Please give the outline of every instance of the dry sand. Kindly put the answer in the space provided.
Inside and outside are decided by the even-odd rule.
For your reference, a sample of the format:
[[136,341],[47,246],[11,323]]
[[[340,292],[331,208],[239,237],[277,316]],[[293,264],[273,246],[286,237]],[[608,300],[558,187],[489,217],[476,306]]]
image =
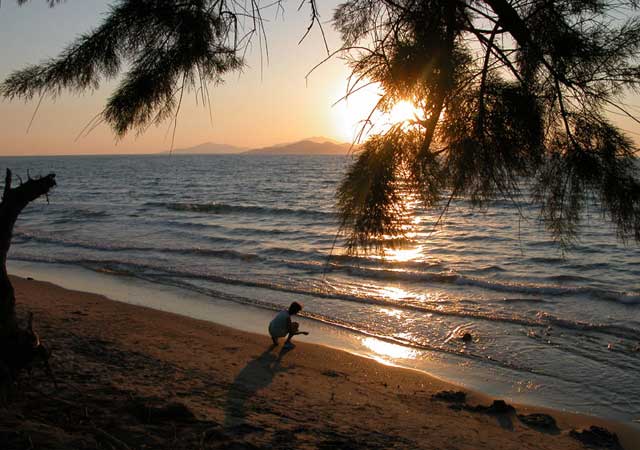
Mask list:
[[[578,415],[550,412],[558,422],[558,432],[539,431],[523,424],[514,413],[494,414],[471,412],[468,407],[431,399],[434,393],[457,388],[420,372],[382,365],[375,361],[300,340],[292,351],[271,347],[269,338],[167,313],[111,301],[102,296],[67,290],[48,283],[14,278],[19,313],[35,312],[35,329],[54,352],[51,363],[59,383],[57,390],[37,367],[30,378],[25,376],[5,407],[0,409],[0,449],[97,449],[303,448],[512,449],[580,449],[586,447],[568,434],[571,430],[600,424],[617,433],[625,449],[640,448],[640,434],[622,425]],[[466,405],[489,404],[492,399],[469,392]],[[540,408],[517,407],[519,413],[541,412]]]

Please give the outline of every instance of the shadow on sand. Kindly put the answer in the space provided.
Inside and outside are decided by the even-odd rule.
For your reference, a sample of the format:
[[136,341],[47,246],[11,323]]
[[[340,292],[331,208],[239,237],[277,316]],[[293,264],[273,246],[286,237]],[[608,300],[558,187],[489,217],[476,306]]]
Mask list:
[[237,375],[227,395],[224,424],[225,428],[238,428],[244,425],[248,410],[247,405],[251,398],[260,390],[269,386],[277,374],[289,370],[280,365],[282,358],[294,348],[283,348],[278,352],[275,351],[278,346],[272,345],[260,355],[251,360],[247,364]]

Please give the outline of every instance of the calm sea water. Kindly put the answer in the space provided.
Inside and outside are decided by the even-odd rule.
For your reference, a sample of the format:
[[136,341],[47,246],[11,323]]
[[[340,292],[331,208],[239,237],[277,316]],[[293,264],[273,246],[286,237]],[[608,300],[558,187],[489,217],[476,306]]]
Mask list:
[[[432,230],[439,211],[419,211],[415,242],[385,258],[345,256],[339,245],[328,261],[338,223],[333,209],[335,189],[349,161],[344,157],[329,157],[157,155],[145,156],[2,158],[0,162],[20,175],[55,172],[59,183],[48,204],[42,200],[27,208],[19,220],[10,257],[15,260],[71,264],[118,275],[132,276],[193,290],[235,302],[275,309],[288,305],[292,300],[303,301],[308,317],[401,344],[411,350],[427,349],[487,366],[521,380],[525,389],[561,391],[567,408],[633,420],[640,417],[640,248],[633,243],[627,246],[616,241],[614,232],[595,210],[584,220],[580,242],[565,255],[537,223],[535,210],[523,200],[522,209],[533,218],[521,221],[514,206],[500,201],[485,212],[475,210],[462,198],[454,203],[444,225]],[[464,344],[459,337],[468,331],[475,341]]]

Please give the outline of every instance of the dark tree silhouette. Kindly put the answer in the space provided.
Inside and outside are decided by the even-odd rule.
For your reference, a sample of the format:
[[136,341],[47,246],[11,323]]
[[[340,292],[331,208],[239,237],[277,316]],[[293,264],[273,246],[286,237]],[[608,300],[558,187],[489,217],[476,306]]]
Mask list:
[[591,199],[615,225],[619,238],[640,240],[640,186],[635,148],[630,140],[606,116],[611,110],[638,121],[623,100],[626,93],[640,88],[640,24],[637,1],[566,0],[348,0],[338,8],[333,19],[345,43],[340,52],[346,56],[352,69],[348,95],[371,83],[380,83],[385,93],[376,107],[387,111],[399,100],[409,100],[424,111],[424,116],[392,127],[388,132],[369,139],[339,188],[338,204],[349,249],[354,252],[388,245],[389,237],[403,236],[405,225],[404,199],[408,194],[420,198],[426,206],[435,206],[446,193],[445,210],[453,197],[466,196],[479,206],[499,197],[514,200],[534,180],[529,192],[540,207],[542,220],[560,244],[568,244],[575,237],[582,211]]
[[55,174],[37,178],[29,178],[26,183],[22,183],[17,187],[12,187],[12,172],[7,168],[3,195],[0,204],[0,338],[10,334],[14,334],[17,330],[17,324],[15,312],[15,293],[6,269],[7,256],[10,246],[15,223],[22,210],[32,201],[48,193],[55,185]]
[[[63,91],[82,92],[94,90],[104,81],[121,76],[120,83],[107,101],[105,108],[87,125],[86,130],[90,130],[103,121],[110,125],[119,138],[132,131],[142,133],[151,125],[176,118],[184,95],[187,91],[195,91],[204,105],[210,105],[208,85],[222,83],[224,74],[243,69],[243,58],[253,40],[260,40],[260,51],[266,51],[266,37],[262,17],[265,7],[274,11],[282,7],[280,0],[265,2],[257,0],[115,0],[101,25],[78,38],[57,57],[43,63],[29,66],[10,75],[0,86],[0,95],[10,100],[18,98],[26,100],[60,95]],[[310,29],[315,23],[321,29],[315,0],[304,0],[311,10]],[[52,7],[60,0],[44,0]],[[20,5],[30,0],[17,0]]]
[[[426,206],[435,206],[445,197],[444,210],[456,196],[467,196],[480,206],[500,197],[514,199],[521,193],[523,183],[533,183],[528,191],[540,207],[542,220],[563,246],[575,238],[582,211],[592,199],[615,226],[619,238],[640,240],[640,188],[633,144],[606,116],[609,109],[634,119],[633,110],[624,103],[625,94],[640,87],[638,0],[347,0],[335,11],[334,22],[345,44],[336,54],[346,57],[352,69],[348,96],[369,83],[378,83],[385,93],[376,107],[387,111],[399,100],[410,100],[425,113],[368,140],[340,186],[337,202],[350,251],[369,250],[404,234],[407,211],[403,205],[407,194],[421,199]],[[220,82],[227,72],[242,69],[244,51],[256,34],[266,38],[262,24],[263,7],[280,8],[282,2],[221,0],[116,0],[102,25],[78,39],[54,59],[13,73],[0,86],[0,95],[9,99],[61,94],[65,90],[80,92],[95,89],[103,80],[115,78],[127,69],[97,120],[109,123],[119,137],[133,130],[141,132],[154,123],[175,117],[185,90],[194,89],[208,104],[207,85]],[[315,0],[304,0],[311,12],[310,27],[319,23]]]
[[33,317],[30,313],[27,328],[19,328],[15,307],[16,303],[15,292],[7,272],[6,263],[15,223],[20,213],[29,203],[42,196],[46,196],[55,185],[55,175],[51,174],[33,179],[29,177],[25,183],[20,182],[18,187],[12,187],[12,172],[7,168],[3,195],[0,204],[0,392],[4,391],[4,386],[9,384],[16,379],[20,371],[30,366],[36,361],[42,361],[50,377],[55,381],[48,364],[50,353],[47,348],[42,345],[32,326]]

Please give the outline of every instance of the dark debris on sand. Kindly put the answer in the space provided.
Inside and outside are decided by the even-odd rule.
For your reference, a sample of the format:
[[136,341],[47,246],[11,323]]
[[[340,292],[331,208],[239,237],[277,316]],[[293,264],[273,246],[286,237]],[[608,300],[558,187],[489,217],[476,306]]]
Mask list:
[[581,442],[586,446],[590,448],[619,450],[624,450],[620,443],[616,434],[611,432],[604,428],[596,426],[591,426],[590,428],[581,431],[571,430],[570,436]]
[[181,403],[175,402],[164,404],[157,402],[153,404],[143,399],[134,398],[125,410],[130,413],[140,421],[146,423],[151,423],[165,421],[187,422],[195,420],[195,416],[188,407]]
[[432,399],[440,401],[455,403],[464,403],[466,400],[466,392],[461,391],[444,390],[446,391],[441,391],[433,395]]
[[456,410],[463,410],[476,413],[480,413],[496,415],[513,414],[516,412],[515,408],[507,403],[503,400],[494,400],[492,404],[488,406],[482,405],[471,405],[464,403],[456,403],[451,405],[450,408]]
[[538,413],[528,414],[529,415],[518,414],[517,416],[522,423],[532,428],[547,432],[556,433],[560,431],[555,420],[553,417],[547,414]]
[[507,403],[503,400],[494,400],[491,405],[487,406],[482,405],[470,406],[467,405],[466,409],[467,411],[483,413],[490,414],[508,414],[515,413],[515,408]]

